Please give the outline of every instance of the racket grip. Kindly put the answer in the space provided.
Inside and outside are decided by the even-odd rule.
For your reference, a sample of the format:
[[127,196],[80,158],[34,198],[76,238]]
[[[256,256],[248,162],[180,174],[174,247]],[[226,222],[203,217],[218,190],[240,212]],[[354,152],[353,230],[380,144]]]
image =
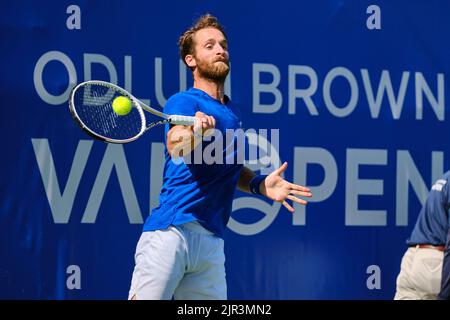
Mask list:
[[171,124],[180,125],[190,126],[195,124],[197,118],[189,116],[174,115],[170,115],[169,118]]

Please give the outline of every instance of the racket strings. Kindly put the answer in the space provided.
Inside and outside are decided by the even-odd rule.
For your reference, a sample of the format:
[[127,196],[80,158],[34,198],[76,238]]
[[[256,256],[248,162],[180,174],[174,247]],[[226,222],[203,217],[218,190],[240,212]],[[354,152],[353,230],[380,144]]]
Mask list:
[[128,114],[122,116],[115,113],[112,107],[112,103],[116,97],[125,95],[124,93],[100,84],[88,84],[79,88],[74,95],[74,103],[78,117],[87,128],[94,133],[108,139],[121,140],[126,140],[136,136],[143,130],[145,123],[138,110],[132,101],[133,106]]

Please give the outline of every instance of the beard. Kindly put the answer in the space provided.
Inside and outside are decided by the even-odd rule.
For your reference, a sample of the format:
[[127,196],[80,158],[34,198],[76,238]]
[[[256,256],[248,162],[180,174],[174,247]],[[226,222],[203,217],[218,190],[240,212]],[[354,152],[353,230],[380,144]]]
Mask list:
[[211,80],[215,82],[224,82],[230,70],[229,64],[229,60],[225,59],[217,59],[212,62],[208,62],[199,60],[197,60],[197,70],[199,75],[204,78]]

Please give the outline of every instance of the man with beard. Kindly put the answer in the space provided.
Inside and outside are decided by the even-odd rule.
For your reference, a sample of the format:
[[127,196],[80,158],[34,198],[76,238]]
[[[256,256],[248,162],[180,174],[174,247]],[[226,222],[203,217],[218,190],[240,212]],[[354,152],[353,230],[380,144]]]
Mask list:
[[[290,212],[295,211],[286,199],[305,205],[306,201],[295,196],[311,197],[310,189],[286,181],[281,176],[287,166],[287,162],[267,176],[259,176],[236,161],[238,148],[229,148],[223,144],[218,156],[223,156],[222,160],[212,164],[203,160],[195,162],[195,152],[204,147],[203,138],[207,136],[225,140],[226,131],[240,128],[239,111],[224,93],[224,83],[229,71],[228,41],[223,28],[214,16],[206,15],[199,18],[195,24],[180,37],[179,44],[181,58],[193,73],[194,85],[187,91],[175,94],[167,102],[164,108],[164,113],[191,116],[195,115],[198,120],[194,126],[167,125],[165,139],[166,145],[163,184],[159,199],[159,206],[155,208],[145,222],[142,234],[136,248],[135,265],[128,299],[227,299],[224,259],[223,233],[229,219],[234,194],[236,187],[245,192],[263,195],[270,199],[282,203]],[[186,160],[188,156],[193,154],[194,162]]]

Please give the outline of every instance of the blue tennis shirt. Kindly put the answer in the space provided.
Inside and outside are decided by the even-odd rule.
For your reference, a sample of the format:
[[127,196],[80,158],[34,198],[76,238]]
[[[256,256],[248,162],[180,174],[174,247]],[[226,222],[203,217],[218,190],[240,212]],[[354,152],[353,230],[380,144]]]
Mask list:
[[420,213],[411,236],[407,241],[408,245],[422,244],[445,245],[445,250],[442,270],[441,289],[438,295],[438,299],[446,300],[450,300],[450,218],[449,214],[450,204],[450,188],[449,184],[450,174],[448,170],[440,179],[435,182]]
[[[236,162],[238,150],[235,136],[227,141],[227,130],[240,128],[240,114],[227,97],[225,105],[213,98],[203,91],[192,87],[187,91],[175,94],[167,102],[164,108],[164,113],[192,116],[198,111],[214,117],[216,121],[216,129],[221,133],[213,137],[222,139],[222,143],[214,144],[214,151],[206,150],[213,142],[203,142],[201,151],[207,151],[220,161],[207,162],[201,157],[200,163],[195,162],[194,150],[191,154],[192,161],[179,161],[184,158],[172,159],[165,147],[165,162],[163,178],[163,184],[159,198],[159,206],[152,210],[143,227],[143,231],[150,231],[167,228],[171,225],[180,225],[197,219],[201,225],[218,236],[222,237],[231,213],[232,203],[242,164]],[[169,125],[166,125],[164,141],[166,142]],[[235,159],[229,162],[225,159]]]
[[450,171],[448,171],[438,180],[434,184],[427,198],[426,202],[422,208],[410,238],[407,241],[408,245],[423,244],[442,245],[446,243],[446,239],[450,220],[449,214],[450,202],[449,183]]

